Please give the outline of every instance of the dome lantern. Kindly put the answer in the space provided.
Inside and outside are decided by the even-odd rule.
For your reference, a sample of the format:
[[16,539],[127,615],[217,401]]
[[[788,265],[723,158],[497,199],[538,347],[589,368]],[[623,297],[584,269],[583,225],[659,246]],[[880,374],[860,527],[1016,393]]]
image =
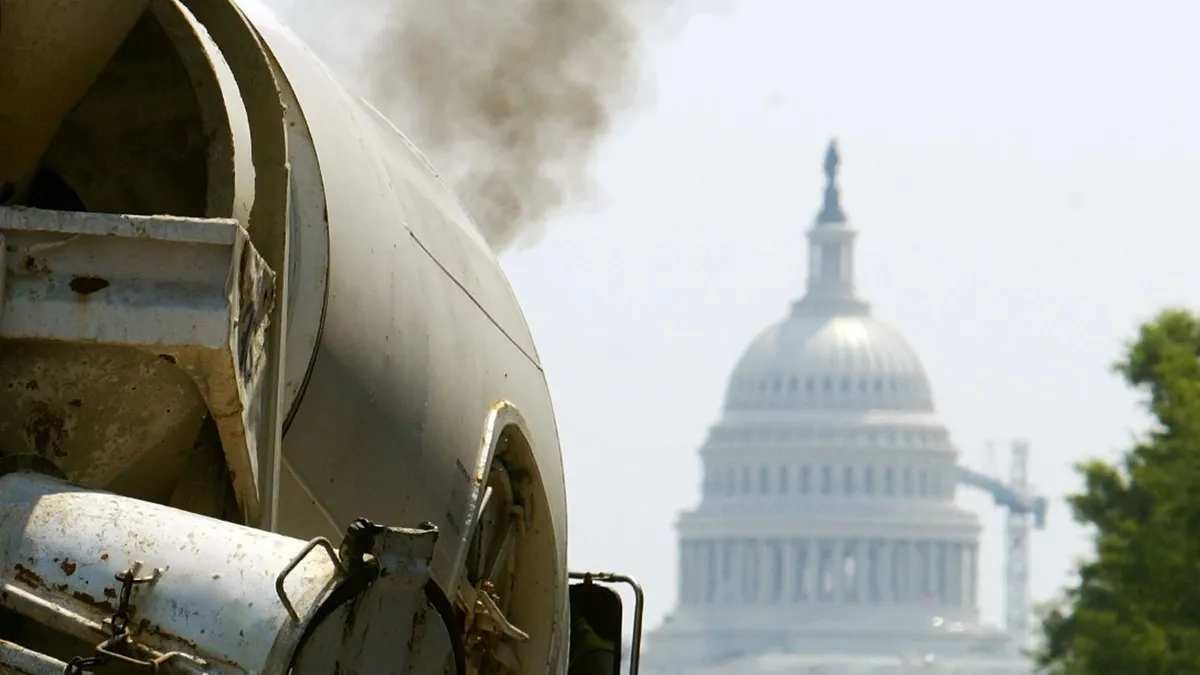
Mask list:
[[827,150],[824,165],[826,180],[823,204],[808,234],[809,246],[809,267],[806,296],[795,304],[794,312],[810,315],[825,315],[866,314],[869,306],[856,297],[854,274],[855,261],[854,245],[857,232],[850,224],[842,207],[837,176],[840,160],[836,140],[831,140]]

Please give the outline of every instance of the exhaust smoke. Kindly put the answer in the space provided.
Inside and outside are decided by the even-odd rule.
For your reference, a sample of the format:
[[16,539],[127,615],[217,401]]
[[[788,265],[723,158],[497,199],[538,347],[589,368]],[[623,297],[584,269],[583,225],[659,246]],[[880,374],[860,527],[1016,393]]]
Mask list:
[[494,250],[533,244],[540,238],[546,218],[569,201],[586,195],[590,186],[588,165],[597,146],[611,126],[614,114],[631,103],[638,84],[640,39],[635,13],[668,5],[670,0],[408,0],[390,5],[381,31],[364,58],[366,84],[378,106],[415,139],[455,189]]

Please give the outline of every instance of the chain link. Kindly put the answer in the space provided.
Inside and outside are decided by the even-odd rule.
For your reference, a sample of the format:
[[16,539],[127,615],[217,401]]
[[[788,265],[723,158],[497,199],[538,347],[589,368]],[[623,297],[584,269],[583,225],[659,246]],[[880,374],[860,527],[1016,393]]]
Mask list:
[[96,645],[94,655],[87,657],[75,657],[64,667],[64,675],[81,675],[86,667],[95,671],[117,661],[144,668],[149,672],[158,672],[158,663],[154,661],[146,661],[125,656],[114,650],[128,647],[132,642],[129,632],[130,612],[129,607],[134,586],[155,581],[161,576],[162,570],[156,568],[151,576],[138,577],[137,573],[141,567],[141,562],[135,562],[132,566],[116,574],[114,578],[122,584],[118,599],[118,605],[110,620],[110,629],[111,637]]

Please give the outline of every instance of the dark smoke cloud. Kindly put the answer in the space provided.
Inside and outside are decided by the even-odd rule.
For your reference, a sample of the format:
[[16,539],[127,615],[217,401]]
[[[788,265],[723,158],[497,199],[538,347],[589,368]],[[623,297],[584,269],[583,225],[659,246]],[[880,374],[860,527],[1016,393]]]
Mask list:
[[415,139],[446,177],[495,249],[532,244],[540,237],[545,219],[568,201],[588,194],[588,167],[594,151],[611,126],[614,114],[631,103],[639,81],[640,34],[635,19],[651,18],[655,4],[667,5],[667,0],[408,0],[391,5],[385,24],[365,58],[367,85],[378,105]]

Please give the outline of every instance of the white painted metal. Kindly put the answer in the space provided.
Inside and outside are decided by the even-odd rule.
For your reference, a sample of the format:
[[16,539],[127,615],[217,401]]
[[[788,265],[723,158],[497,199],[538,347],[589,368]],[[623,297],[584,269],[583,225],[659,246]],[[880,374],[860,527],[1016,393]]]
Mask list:
[[11,642],[0,640],[0,675],[62,675],[67,667],[66,663],[20,646]]
[[[0,207],[0,235],[5,242],[4,295],[0,316],[0,339],[14,341],[0,358],[0,376],[32,384],[25,389],[72,387],[74,399],[61,411],[53,410],[34,395],[7,394],[9,418],[26,419],[25,428],[6,428],[5,451],[41,455],[54,461],[72,480],[93,487],[105,486],[156,449],[156,431],[167,436],[176,428],[196,434],[197,414],[207,409],[215,419],[238,496],[251,504],[257,503],[258,422],[247,402],[257,396],[265,367],[263,344],[273,297],[273,274],[250,244],[247,232],[234,221],[63,212]],[[42,433],[20,433],[40,424]]]
[[140,564],[139,576],[157,579],[134,587],[130,625],[135,643],[148,648],[147,657],[180,651],[177,661],[186,661],[206,673],[285,673],[309,618],[340,577],[331,550],[311,549],[285,578],[286,598],[299,617],[294,620],[276,590],[277,577],[306,546],[306,542],[128,498],[72,486],[52,477],[16,472],[0,477],[0,539],[3,543],[0,602],[20,614],[40,618],[30,607],[54,607],[52,626],[94,643],[105,640],[106,623],[117,609],[121,588],[117,575]]
[[[212,411],[241,514],[222,515],[303,539],[340,536],[342,525],[360,516],[384,523],[432,522],[440,531],[429,572],[444,596],[468,610],[485,579],[463,573],[477,532],[485,483],[500,469],[521,485],[511,562],[492,617],[529,636],[513,648],[524,672],[562,672],[567,654],[566,498],[559,444],[546,381],[521,310],[499,266],[460,203],[416,149],[375,108],[344,90],[310,51],[257,2],[226,0],[153,0],[117,58],[67,117],[72,133],[53,138],[42,163],[56,170],[87,207],[110,212],[177,214],[165,217],[6,211],[0,225],[9,247],[0,330],[0,410],[0,451],[47,456],[74,481],[151,501],[167,502],[204,461],[202,422]],[[284,413],[288,422],[276,502],[275,451]],[[109,285],[86,294],[69,289],[74,278],[101,279]],[[238,245],[254,264],[248,276],[233,263]],[[208,147],[158,150],[165,142],[186,144],[203,138]],[[168,138],[147,137],[149,128],[181,130]],[[243,315],[248,294],[256,311]],[[152,110],[156,124],[142,124]]]
[[429,561],[438,537],[434,530],[383,529],[374,535],[372,555],[379,568],[377,580],[354,602],[342,604],[315,628],[311,637],[301,648],[293,667],[292,675],[323,675],[330,672],[345,675],[400,675],[412,673],[450,673],[456,671],[450,629],[428,595]]
[[[483,432],[496,439],[514,434],[524,439],[508,456],[509,469],[530,478],[528,521],[510,600],[504,616],[532,637],[518,648],[530,672],[559,672],[565,665],[567,624],[566,501],[560,451],[546,382],[521,310],[496,260],[456,198],[412,144],[373,107],[344,90],[311,52],[256,0],[240,2],[285,78],[278,81],[303,112],[320,167],[329,241],[328,299],[319,349],[284,443],[280,491],[280,530],[301,538],[332,533],[335,526],[362,515],[383,523],[433,522],[441,534],[431,573],[449,598],[471,595],[460,569],[477,523],[476,500],[488,476],[489,444],[479,442]],[[502,410],[500,424],[493,429],[492,410]],[[307,197],[296,192],[293,213]]]

